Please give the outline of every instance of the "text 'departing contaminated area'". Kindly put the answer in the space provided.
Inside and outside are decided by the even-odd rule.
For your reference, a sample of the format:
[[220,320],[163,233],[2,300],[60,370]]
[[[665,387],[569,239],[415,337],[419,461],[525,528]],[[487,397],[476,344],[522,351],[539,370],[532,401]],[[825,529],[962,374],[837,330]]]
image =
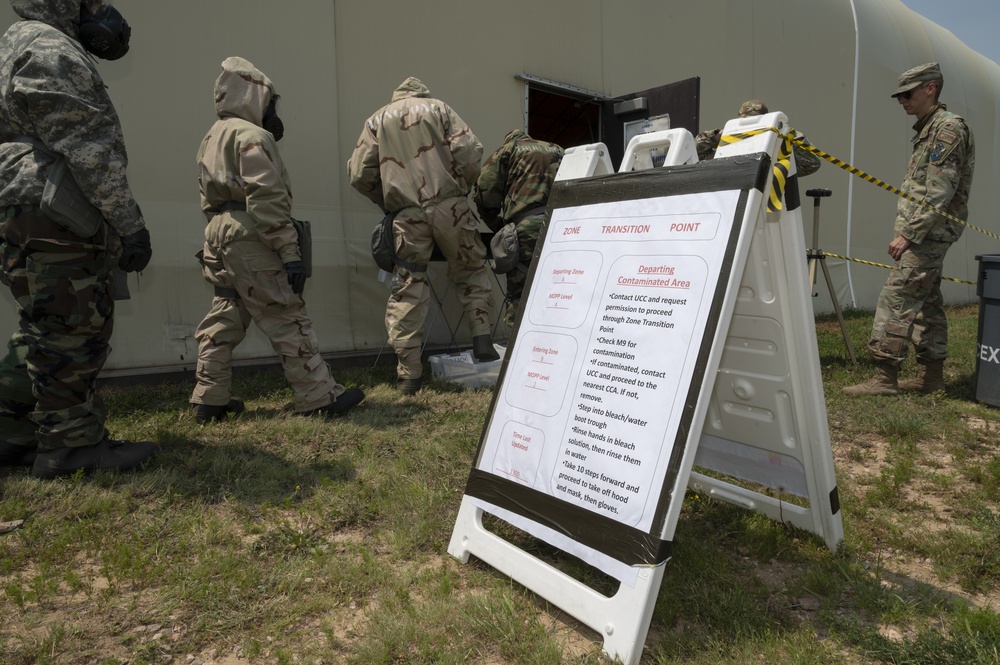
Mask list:
[[536,266],[524,315],[478,461],[478,468],[623,523],[646,531],[650,528],[692,378],[730,237],[739,190],[556,209],[552,214],[543,250]]

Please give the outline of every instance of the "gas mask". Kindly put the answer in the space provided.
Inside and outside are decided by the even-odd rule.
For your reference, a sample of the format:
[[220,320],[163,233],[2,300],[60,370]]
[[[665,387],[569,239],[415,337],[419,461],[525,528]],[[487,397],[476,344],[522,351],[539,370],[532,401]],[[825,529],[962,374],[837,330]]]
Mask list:
[[81,43],[88,52],[100,58],[107,60],[115,60],[121,58],[128,52],[131,29],[127,22],[118,10],[109,4],[102,4],[95,12],[90,10],[91,1],[85,0],[81,5],[79,35]]
[[283,123],[277,114],[276,105],[280,98],[278,94],[273,94],[263,115],[262,124],[263,128],[274,136],[275,142],[280,141],[284,133],[284,128]]

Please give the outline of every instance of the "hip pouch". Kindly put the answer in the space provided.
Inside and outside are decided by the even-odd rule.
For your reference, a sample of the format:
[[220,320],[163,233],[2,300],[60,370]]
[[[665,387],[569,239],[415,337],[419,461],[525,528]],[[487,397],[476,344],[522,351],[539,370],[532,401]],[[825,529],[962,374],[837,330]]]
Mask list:
[[307,279],[312,276],[312,246],[311,223],[308,221],[291,218],[292,223],[297,233],[299,251],[304,267]]
[[511,222],[501,227],[493,236],[490,242],[490,248],[493,259],[494,271],[499,274],[505,274],[517,269],[519,262],[519,252],[518,237],[515,223]]
[[396,256],[393,228],[393,222],[398,212],[388,213],[374,228],[371,239],[371,248],[372,256],[377,266],[384,271],[391,273],[397,265],[411,272],[425,272],[428,264],[416,264],[401,260]]
[[48,217],[76,235],[88,239],[97,234],[104,217],[99,209],[91,204],[82,191],[69,169],[65,159],[60,154],[49,172],[43,191],[40,207],[43,213]]

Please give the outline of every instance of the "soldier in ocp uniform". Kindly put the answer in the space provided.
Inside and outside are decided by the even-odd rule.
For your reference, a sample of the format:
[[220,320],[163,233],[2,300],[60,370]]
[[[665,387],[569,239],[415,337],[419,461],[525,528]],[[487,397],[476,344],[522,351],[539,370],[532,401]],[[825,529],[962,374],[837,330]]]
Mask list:
[[[112,441],[105,427],[105,410],[96,389],[96,378],[109,353],[114,311],[111,273],[116,264],[125,271],[142,271],[151,257],[150,237],[126,179],[127,157],[119,119],[90,54],[106,59],[119,59],[128,51],[130,30],[120,12],[98,0],[11,0],[12,9],[23,19],[11,26],[0,41],[0,245],[3,280],[15,297],[20,329],[11,336],[6,357],[0,363],[0,464],[31,466],[33,476],[48,478],[81,470],[135,468],[153,456],[157,447],[151,442]],[[82,214],[57,214],[45,197],[46,183],[61,171],[65,174],[55,192],[72,192],[73,211],[89,209],[97,231],[83,231]]]
[[517,266],[507,274],[507,294],[510,302],[505,314],[505,321],[512,326],[521,299],[528,269],[545,215],[545,207],[564,153],[564,149],[555,144],[534,139],[521,130],[513,130],[505,136],[502,144],[485,162],[473,192],[473,198],[484,221],[493,232],[500,232],[504,225],[515,225],[518,249]]
[[[944,80],[938,63],[928,63],[906,71],[899,77],[897,89],[892,94],[908,115],[915,116],[913,148],[901,189],[905,193],[926,203],[928,207],[901,197],[898,202],[893,238],[887,252],[896,261],[878,300],[868,348],[877,365],[877,375],[868,381],[844,389],[848,395],[895,395],[902,389],[932,393],[944,389],[943,367],[947,354],[947,322],[941,290],[942,271],[945,254],[964,231],[964,224],[945,218],[938,209],[964,222],[968,217],[968,203],[975,162],[974,136],[964,119],[948,110],[939,99]],[[898,382],[898,371],[912,341],[922,370],[918,378]]]
[[278,96],[271,80],[250,62],[237,56],[225,59],[213,90],[218,119],[203,139],[197,154],[201,206],[207,219],[202,259],[204,276],[215,289],[212,307],[195,332],[200,349],[196,373],[197,384],[189,401],[196,406],[196,420],[204,424],[243,411],[243,402],[231,394],[231,362],[234,349],[244,338],[251,319],[265,333],[282,362],[283,372],[293,391],[295,413],[330,416],[342,415],[365,399],[359,387],[346,388],[337,382],[320,354],[318,339],[301,295],[306,281],[306,272],[291,217],[292,201],[289,177],[276,146],[285,131],[277,112]]
[[[426,266],[436,245],[448,261],[448,277],[455,285],[471,329],[474,355],[479,362],[499,359],[490,338],[490,317],[492,294],[484,245],[477,230],[478,221],[471,211],[467,198],[481,171],[482,146],[467,124],[445,102],[431,97],[428,88],[417,78],[409,77],[394,91],[391,101],[368,118],[347,166],[352,186],[376,204],[385,213],[394,213],[393,230],[397,258],[411,266]],[[392,288],[386,311],[386,328],[397,359],[397,389],[408,396],[417,393],[422,383],[422,367],[420,353],[431,293],[426,271],[395,265]]]

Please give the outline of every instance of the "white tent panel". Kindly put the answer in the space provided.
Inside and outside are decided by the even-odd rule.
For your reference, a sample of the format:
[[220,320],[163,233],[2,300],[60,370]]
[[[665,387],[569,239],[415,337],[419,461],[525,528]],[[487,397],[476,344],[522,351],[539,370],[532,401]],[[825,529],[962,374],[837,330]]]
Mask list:
[[[117,0],[133,28],[133,48],[123,61],[98,63],[122,119],[130,157],[129,176],[152,233],[155,258],[138,283],[131,277],[134,299],[119,306],[109,370],[143,372],[192,367],[196,351],[192,335],[212,297],[192,256],[200,248],[204,219],[198,208],[194,156],[198,143],[213,120],[212,85],[224,57],[241,54],[269,74],[280,91],[287,134],[280,147],[292,177],[296,216],[314,222],[315,272],[305,294],[325,354],[377,353],[385,339],[383,316],[386,293],[368,253],[369,235],[380,212],[349,187],[344,167],[367,115],[388,101],[394,88],[409,75],[418,76],[470,124],[490,153],[510,129],[524,126],[525,83],[514,76],[520,71],[612,97],[700,76],[700,129],[724,126],[745,98],[763,98],[772,111],[780,111],[819,148],[895,186],[900,184],[909,152],[912,121],[889,96],[901,71],[932,59],[940,62],[946,78],[942,100],[969,120],[977,140],[977,166],[970,205],[973,224],[995,231],[1000,192],[991,185],[1000,151],[1000,66],[973,52],[949,32],[913,13],[897,0],[663,0],[509,0],[503,3],[299,0],[280,4],[241,0],[179,0],[168,4]],[[827,163],[817,173],[801,181],[801,188],[826,187],[835,192],[821,207],[821,249],[886,264],[896,197]],[[840,304],[872,307],[885,277],[885,270],[829,258]],[[974,281],[977,253],[1000,252],[999,242],[969,230],[947,257],[946,275]],[[255,331],[238,349],[238,360],[248,362],[274,357],[266,338]],[[944,294],[950,303],[975,300],[975,287],[948,283]],[[0,331],[14,330],[16,319],[11,301],[0,309]],[[7,3],[0,6],[0,30],[17,19]],[[817,310],[831,310],[830,295],[818,288]],[[449,320],[459,320],[458,304],[451,297],[445,305]],[[448,329],[438,325],[433,341],[447,341]]]

